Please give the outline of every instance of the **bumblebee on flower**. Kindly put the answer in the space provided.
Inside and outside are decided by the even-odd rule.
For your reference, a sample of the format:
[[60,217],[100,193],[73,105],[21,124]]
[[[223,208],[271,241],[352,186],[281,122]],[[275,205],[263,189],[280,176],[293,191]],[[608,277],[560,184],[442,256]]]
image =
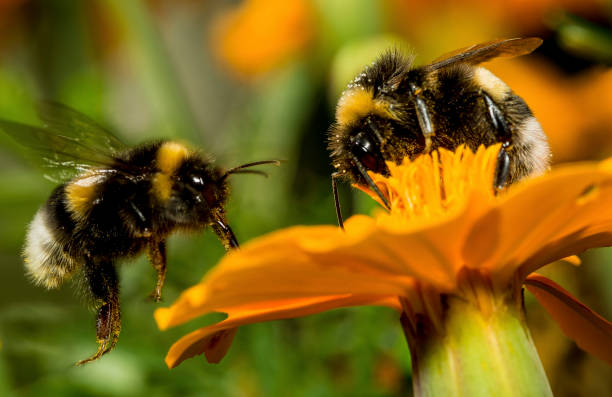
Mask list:
[[209,361],[217,362],[226,354],[238,326],[259,322],[307,315],[339,307],[380,304],[397,310],[412,353],[414,386],[416,395],[442,395],[452,389],[467,392],[492,390],[507,395],[520,391],[550,395],[550,389],[525,323],[520,287],[525,284],[563,329],[583,349],[612,364],[612,325],[581,304],[553,281],[532,272],[547,264],[594,247],[612,245],[612,162],[569,165],[510,187],[503,194],[495,195],[492,186],[499,146],[493,146],[473,152],[463,146],[453,153],[443,149],[399,165],[389,164],[390,176],[370,175],[388,199],[391,210],[370,216],[357,215],[347,220],[344,232],[334,226],[299,226],[277,231],[248,243],[238,252],[230,253],[198,284],[186,290],[172,306],[155,312],[159,327],[165,329],[210,312],[227,312],[227,319],[186,335],[173,345],[165,359],[170,368],[190,357],[204,353]]

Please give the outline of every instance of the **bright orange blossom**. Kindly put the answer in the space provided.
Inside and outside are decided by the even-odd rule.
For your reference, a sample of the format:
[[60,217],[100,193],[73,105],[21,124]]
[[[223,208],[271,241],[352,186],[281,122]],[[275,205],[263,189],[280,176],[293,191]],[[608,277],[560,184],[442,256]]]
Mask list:
[[612,160],[562,166],[543,176],[524,181],[496,197],[491,188],[498,145],[474,153],[463,147],[454,152],[441,150],[397,166],[389,163],[391,177],[373,175],[380,188],[389,196],[391,212],[381,212],[373,217],[357,215],[347,220],[344,232],[334,226],[295,226],[255,239],[240,250],[229,254],[196,285],[185,291],[171,307],[156,310],[155,317],[160,328],[165,329],[211,312],[228,313],[225,320],[187,334],[172,346],[166,358],[167,365],[172,368],[188,358],[204,352],[209,362],[217,362],[226,354],[238,326],[257,322],[302,316],[341,307],[361,305],[388,306],[400,312],[405,331],[417,330],[424,321],[436,330],[443,324],[445,316],[444,300],[455,299],[470,302],[482,312],[492,311],[500,303],[522,308],[521,287],[524,283],[569,336],[584,349],[612,364],[612,325],[591,311],[550,280],[532,272],[549,263],[594,247],[612,245]]

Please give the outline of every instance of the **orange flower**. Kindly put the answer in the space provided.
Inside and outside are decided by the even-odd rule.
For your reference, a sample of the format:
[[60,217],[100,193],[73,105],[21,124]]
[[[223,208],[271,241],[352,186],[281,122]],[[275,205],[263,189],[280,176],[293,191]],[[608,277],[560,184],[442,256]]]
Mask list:
[[236,9],[226,14],[219,20],[214,33],[214,42],[218,56],[229,65],[236,74],[244,78],[251,78],[266,72],[294,55],[308,44],[314,35],[314,19],[312,7],[308,0],[287,0],[283,1],[263,0],[247,0]]
[[[429,364],[421,356],[434,334],[448,344],[445,327],[472,327],[477,321],[491,321],[491,328],[514,321],[498,320],[510,312],[519,325],[517,333],[525,337],[522,309],[521,286],[525,284],[570,337],[581,347],[612,364],[612,325],[585,307],[553,282],[532,272],[547,264],[593,247],[612,245],[612,160],[561,167],[544,176],[522,182],[499,195],[493,194],[492,183],[499,145],[485,149],[481,147],[475,154],[463,146],[455,152],[441,150],[398,165],[389,164],[391,177],[371,174],[379,187],[388,196],[391,210],[371,216],[356,215],[345,223],[345,232],[334,226],[299,226],[278,231],[254,240],[236,252],[230,253],[198,284],[185,291],[171,307],[157,310],[155,315],[159,328],[165,329],[211,312],[227,313],[227,319],[188,334],[173,345],[165,360],[171,369],[187,358],[204,353],[209,362],[218,362],[225,354],[239,325],[302,316],[340,307],[363,305],[389,306],[402,314],[402,323],[415,360],[419,356],[417,372]],[[465,318],[454,314],[459,306],[470,306]],[[485,347],[488,341],[478,337],[477,342]],[[496,345],[501,353],[506,345]],[[462,351],[457,345],[449,351]],[[486,338],[493,340],[489,329]]]

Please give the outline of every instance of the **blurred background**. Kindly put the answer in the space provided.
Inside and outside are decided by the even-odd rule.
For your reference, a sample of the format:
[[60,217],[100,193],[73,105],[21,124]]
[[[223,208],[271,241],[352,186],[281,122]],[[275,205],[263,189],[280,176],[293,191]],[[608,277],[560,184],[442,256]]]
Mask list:
[[[38,124],[32,104],[43,97],[64,103],[111,127],[128,144],[163,137],[184,139],[214,155],[221,166],[230,167],[249,161],[277,158],[288,160],[265,180],[249,175],[235,176],[228,218],[241,242],[281,227],[297,224],[332,224],[336,223],[330,186],[330,168],[325,140],[338,97],[349,80],[389,45],[417,54],[416,63],[423,64],[448,51],[498,37],[541,36],[545,43],[532,55],[513,60],[496,61],[486,65],[527,101],[549,136],[555,163],[612,157],[612,4],[603,0],[418,1],[396,0],[130,0],[0,0],[0,118]],[[96,347],[94,317],[69,285],[51,292],[34,286],[24,276],[20,253],[27,223],[55,186],[25,160],[23,150],[0,133],[0,396],[37,396],[397,396],[410,394],[410,358],[395,312],[378,308],[345,309],[299,319],[242,327],[227,357],[218,365],[207,364],[203,358],[190,359],[170,372],[162,361],[170,345],[182,335],[216,319],[205,318],[165,332],[158,331],[152,315],[156,305],[145,299],[155,283],[155,273],[144,258],[120,267],[123,330],[116,350],[97,362],[78,369],[72,363],[90,355]],[[612,395],[612,369],[571,344],[527,293],[528,322],[556,396]],[[170,304],[182,290],[196,283],[224,252],[212,232],[196,235],[171,237],[168,247],[168,273],[162,305]],[[581,268],[555,263],[544,271],[601,314],[612,319],[612,250],[600,250],[584,254]],[[364,195],[342,185],[340,192],[345,215],[370,212],[373,206]]]

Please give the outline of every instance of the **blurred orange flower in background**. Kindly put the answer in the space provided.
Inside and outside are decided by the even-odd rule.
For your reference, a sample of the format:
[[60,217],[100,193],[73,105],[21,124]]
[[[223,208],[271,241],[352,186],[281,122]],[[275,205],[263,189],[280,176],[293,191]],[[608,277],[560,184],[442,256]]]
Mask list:
[[524,282],[568,335],[584,349],[612,364],[612,325],[582,305],[568,293],[546,278],[531,273],[548,263],[593,247],[612,245],[612,161],[566,166],[547,175],[523,182],[496,196],[491,188],[499,145],[473,152],[463,146],[454,153],[444,150],[409,161],[399,166],[389,163],[391,177],[371,174],[379,187],[388,197],[391,210],[372,217],[356,215],[347,221],[345,232],[334,226],[293,227],[258,238],[225,257],[201,282],[185,291],[171,307],[157,310],[155,317],[160,328],[165,329],[211,312],[228,313],[225,320],[190,333],[173,345],[165,360],[170,368],[188,358],[204,352],[209,362],[217,362],[226,354],[238,326],[252,323],[307,315],[335,308],[360,305],[378,305],[391,307],[407,317],[408,328],[417,334],[424,329],[443,330],[447,309],[452,302],[468,302],[484,313],[495,313],[508,307],[522,312],[521,286]]
[[19,10],[21,7],[27,0],[0,0],[0,48],[1,50],[14,33],[12,30],[20,23]]
[[[597,16],[609,4],[604,0],[510,0],[500,1],[478,0],[463,0],[459,2],[450,0],[416,1],[394,0],[388,0],[389,6],[397,11],[396,18],[410,16],[409,23],[404,23],[406,32],[413,32],[436,19],[442,14],[452,13],[454,9],[462,9],[478,18],[482,24],[486,25],[490,24],[497,25],[499,29],[523,30],[528,31],[541,27],[542,23],[551,13],[559,10]],[[457,26],[464,25],[466,21],[458,21],[453,24]]]
[[[524,98],[540,122],[549,139],[553,156],[553,162],[603,158],[612,154],[612,70],[603,66],[595,67],[570,75],[562,70],[563,65],[558,65],[539,55],[537,50],[531,56],[507,61],[490,63],[485,66],[504,81],[519,95]],[[567,0],[563,1],[547,0],[529,1],[525,0],[495,1],[469,0],[458,2],[439,0],[428,2],[410,2],[399,0],[387,0],[391,26],[405,35],[416,48],[422,62],[427,62],[444,52],[501,37],[519,37],[545,34],[547,40],[561,40],[552,35],[556,18],[569,13],[600,19],[605,14],[608,3],[603,0]]]
[[289,59],[304,48],[312,39],[315,33],[313,8],[309,0],[286,0],[282,1],[268,0],[246,0],[236,8],[229,11],[220,17],[213,32],[213,44],[217,54],[230,68],[237,75],[242,78],[253,78],[268,71]]
[[535,57],[530,57],[510,62],[495,62],[486,66],[504,81],[519,95],[524,98],[540,122],[549,139],[554,162],[601,158],[609,156],[612,152],[612,70],[601,68],[591,70],[571,77],[565,76],[555,65]]

